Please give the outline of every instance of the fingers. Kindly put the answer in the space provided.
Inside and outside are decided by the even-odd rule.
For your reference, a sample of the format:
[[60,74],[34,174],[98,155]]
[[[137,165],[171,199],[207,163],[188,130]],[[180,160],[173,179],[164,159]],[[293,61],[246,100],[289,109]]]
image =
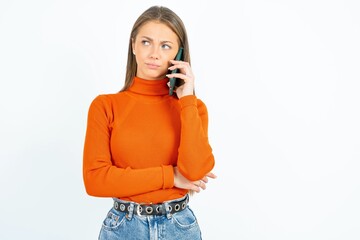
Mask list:
[[193,187],[190,189],[198,193],[200,192],[200,189],[197,185],[193,184]]
[[174,78],[172,77],[183,79],[185,82],[191,80],[192,78],[191,76],[181,73],[176,73],[172,74],[166,74],[166,77],[169,78]]
[[198,186],[199,187],[204,190],[206,189],[206,183],[204,181],[200,180],[199,179],[198,183],[199,181]]
[[201,179],[201,180],[206,183],[210,182],[209,181],[209,176],[211,178],[215,178],[217,177],[213,174],[209,175],[208,174]]
[[207,183],[209,182],[209,178],[215,178],[217,177],[214,173],[210,172],[204,176],[204,177],[199,180],[194,181],[190,181],[183,176],[179,171],[177,167],[174,167],[174,186],[178,188],[191,190],[198,193],[202,190],[205,190],[207,187]]
[[198,181],[193,182],[193,185],[195,187],[191,190],[197,191],[195,192],[200,192],[201,189],[204,190],[206,189],[206,183],[204,181],[200,180]]
[[177,68],[177,69],[181,69],[190,68],[190,64],[187,62],[182,61],[170,60],[171,64],[174,64],[167,69],[172,70],[173,70]]
[[179,69],[180,71],[180,73],[170,74],[167,75],[167,77],[175,77],[185,79],[183,80],[191,79],[193,78],[193,74],[189,63],[188,62],[180,61],[170,60],[171,64],[174,64],[167,69],[171,70]]
[[192,182],[190,189],[198,193],[202,190],[204,190],[208,187],[206,185],[209,181],[209,177],[214,179],[214,178],[218,177],[216,175],[212,173],[209,173],[200,180]]
[[211,172],[207,174],[206,175],[206,176],[214,179],[218,177],[213,173]]
[[201,189],[204,190],[206,189],[206,185],[209,181],[208,177],[209,178],[210,178],[214,179],[218,177],[213,173],[211,172],[207,174],[205,175],[207,176],[205,176],[200,180],[192,182],[192,186],[193,185],[191,189],[198,193],[199,193]]
[[208,183],[208,177],[206,176],[202,179],[200,180],[206,183]]

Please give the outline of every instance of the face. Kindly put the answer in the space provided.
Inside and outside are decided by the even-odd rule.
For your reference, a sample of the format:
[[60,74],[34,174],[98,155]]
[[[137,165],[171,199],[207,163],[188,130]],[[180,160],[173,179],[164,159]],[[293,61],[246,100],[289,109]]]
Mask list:
[[170,65],[170,60],[174,59],[179,48],[179,41],[177,36],[169,27],[162,23],[152,21],[147,23],[140,27],[138,34],[132,41],[133,53],[134,51],[137,64],[137,77],[149,80],[154,80],[163,79],[167,73]]

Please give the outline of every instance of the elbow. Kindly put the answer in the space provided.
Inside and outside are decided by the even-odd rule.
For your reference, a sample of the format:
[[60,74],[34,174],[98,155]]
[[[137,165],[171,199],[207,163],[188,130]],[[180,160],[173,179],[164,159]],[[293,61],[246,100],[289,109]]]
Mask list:
[[96,193],[96,192],[93,187],[90,186],[92,185],[85,184],[85,189],[86,193],[90,196],[97,196]]
[[86,181],[84,177],[84,184],[86,193],[90,196],[95,196],[95,192],[93,186],[92,188],[92,183],[91,185],[87,179]]
[[213,155],[210,155],[203,163],[199,164],[194,163],[186,164],[178,164],[178,167],[181,174],[186,178],[191,181],[196,181],[201,179],[211,172],[211,171],[214,167],[215,163]]
[[84,185],[86,193],[90,196],[94,196],[95,197],[99,196],[99,194],[96,187],[96,182],[95,184],[91,177],[91,174],[84,172],[83,181],[84,181]]
[[107,178],[107,173],[109,169],[106,165],[103,166],[95,168],[85,167],[83,169],[83,180],[86,192],[88,195],[96,197],[105,197],[109,195],[109,188],[106,187],[108,183]]

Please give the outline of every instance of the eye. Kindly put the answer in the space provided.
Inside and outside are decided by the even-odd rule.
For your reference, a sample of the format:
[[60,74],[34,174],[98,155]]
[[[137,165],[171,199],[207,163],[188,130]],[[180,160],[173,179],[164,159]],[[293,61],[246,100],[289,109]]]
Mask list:
[[163,49],[167,49],[167,50],[172,48],[168,45],[167,44],[163,44],[162,47]]
[[146,46],[150,45],[150,42],[146,40],[143,40],[141,41],[142,45]]

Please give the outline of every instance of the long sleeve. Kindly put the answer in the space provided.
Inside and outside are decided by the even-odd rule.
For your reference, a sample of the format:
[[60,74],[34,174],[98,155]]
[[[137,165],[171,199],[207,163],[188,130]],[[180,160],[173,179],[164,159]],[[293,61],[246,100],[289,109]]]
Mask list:
[[110,143],[114,115],[111,102],[106,96],[101,95],[94,99],[89,108],[83,156],[83,178],[86,190],[89,195],[103,197],[114,197],[131,196],[161,189],[173,188],[173,166],[169,165],[165,165],[138,169],[133,169],[129,167],[121,168],[114,165],[112,158]]
[[181,119],[181,137],[177,165],[181,173],[188,179],[192,181],[198,180],[202,178],[213,169],[215,162],[211,147],[208,140],[208,115],[206,105],[201,101],[192,95],[180,98],[179,100],[181,111],[180,115]]

